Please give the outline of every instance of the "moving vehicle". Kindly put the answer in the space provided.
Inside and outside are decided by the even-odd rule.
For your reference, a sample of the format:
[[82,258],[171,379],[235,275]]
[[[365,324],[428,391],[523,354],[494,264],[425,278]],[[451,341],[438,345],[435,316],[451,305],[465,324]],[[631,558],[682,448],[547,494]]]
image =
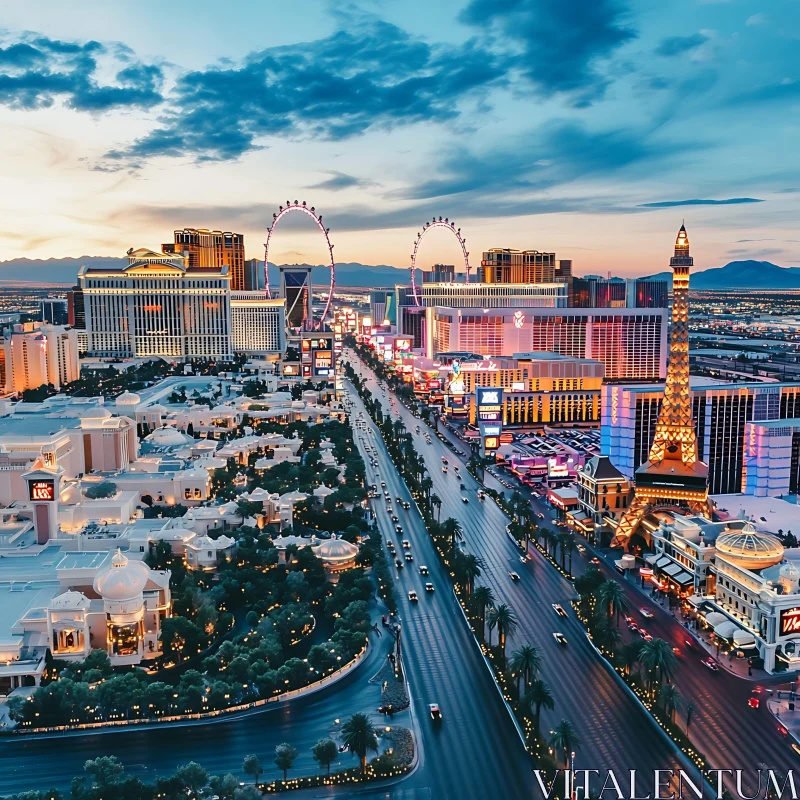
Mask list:
[[398,569],[402,569],[404,565],[403,561],[399,560],[401,559],[396,559],[395,562],[396,566]]
[[442,472],[446,474],[448,471],[446,466],[443,466],[442,468]]
[[405,561],[410,563],[413,562],[413,555],[409,552],[408,551],[405,555]]
[[552,604],[552,607],[556,613],[560,616],[565,617],[567,616],[567,612],[564,609],[560,604]]
[[408,540],[402,540],[402,545],[404,549],[410,549],[411,545],[410,541]]
[[751,696],[748,700],[748,706],[753,709],[758,709],[760,706],[760,699],[756,696]]
[[701,661],[701,664],[713,672],[718,672],[720,668],[716,661],[710,657]]
[[442,464],[446,465],[448,464],[448,460],[444,457],[442,457],[441,460]]
[[479,490],[478,493],[478,499],[482,501],[483,499],[484,501],[484,492],[481,490]]
[[425,588],[427,592],[433,592],[434,590],[434,585],[430,582],[426,582],[425,584]]
[[461,499],[463,503],[468,504],[469,502],[468,498],[462,496]]
[[599,558],[597,557],[595,557],[590,560],[591,565],[592,564],[595,565],[599,565],[601,562]]
[[437,721],[442,721],[442,714],[439,705],[436,703],[429,704],[429,709],[430,715],[432,720]]
[[409,590],[408,595],[409,600],[413,602],[417,602],[418,600],[417,594],[415,590],[411,589],[413,590]]
[[653,612],[649,609],[645,607],[641,607],[643,608],[640,608],[640,612],[644,617],[648,618],[652,618],[655,616]]
[[553,636],[558,644],[563,646],[567,645],[567,640],[563,633],[557,632],[553,632]]
[[517,572],[511,571],[508,574],[512,581],[520,581],[520,577]]
[[[399,522],[399,518],[395,515],[391,515],[393,516],[391,518],[392,522],[397,523]],[[401,529],[397,532],[402,532],[402,529]],[[397,526],[398,528],[400,527],[398,526]]]
[[429,574],[428,567],[425,565],[420,565],[419,568],[419,572],[421,575],[425,575],[427,576]]
[[405,510],[406,510],[410,509],[410,503],[408,502],[403,502],[402,505],[404,509]]
[[397,524],[395,527],[396,533],[401,534],[403,533],[403,529],[401,525]]

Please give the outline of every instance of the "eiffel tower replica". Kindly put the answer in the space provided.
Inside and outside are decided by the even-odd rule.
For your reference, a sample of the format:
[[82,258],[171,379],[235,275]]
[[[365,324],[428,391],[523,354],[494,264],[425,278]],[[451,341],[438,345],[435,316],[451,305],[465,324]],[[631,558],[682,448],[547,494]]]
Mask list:
[[698,460],[697,442],[691,402],[689,376],[688,307],[689,270],[693,264],[686,230],[682,224],[677,237],[674,254],[670,261],[673,272],[673,300],[667,373],[664,395],[648,460],[636,470],[634,478],[634,496],[630,506],[618,524],[611,547],[623,546],[627,551],[629,541],[644,516],[656,508],[676,507],[694,514],[710,517],[708,498],[708,465]]

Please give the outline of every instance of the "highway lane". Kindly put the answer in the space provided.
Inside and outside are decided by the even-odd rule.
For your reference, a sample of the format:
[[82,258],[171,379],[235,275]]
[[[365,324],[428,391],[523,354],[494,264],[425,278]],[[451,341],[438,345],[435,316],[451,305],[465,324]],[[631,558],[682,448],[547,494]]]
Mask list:
[[[490,584],[499,603],[506,603],[515,609],[519,622],[519,630],[508,646],[509,653],[522,644],[531,643],[539,648],[544,660],[542,675],[556,699],[555,710],[543,715],[543,731],[563,717],[571,720],[580,732],[582,743],[576,758],[576,768],[628,770],[634,768],[643,770],[678,768],[680,764],[674,748],[642,707],[625,690],[603,664],[570,611],[570,618],[565,620],[555,614],[550,604],[559,602],[566,608],[574,593],[570,584],[537,553],[529,564],[520,564],[518,549],[504,532],[508,519],[493,502],[477,500],[477,484],[462,464],[461,473],[469,504],[462,503],[458,480],[451,465],[446,474],[442,472],[441,456],[446,456],[452,465],[457,458],[434,434],[430,445],[425,444],[425,425],[396,399],[392,405],[394,417],[399,415],[424,457],[436,493],[442,500],[441,518],[457,517],[464,528],[466,549],[481,557],[486,566],[479,583]],[[390,402],[377,386],[370,372],[369,388],[387,409]],[[552,635],[554,631],[564,632],[570,642],[566,648],[557,645]],[[523,579],[512,583],[508,571],[517,571]],[[352,357],[350,361],[366,372],[366,368]],[[415,434],[416,425],[421,426],[421,434]]]
[[[687,646],[685,642],[692,636],[671,613],[641,593],[634,583],[623,579],[604,557],[600,566],[605,576],[619,581],[623,587],[631,610],[629,614],[654,637],[661,638],[680,648],[682,658],[674,682],[684,700],[682,721],[685,725],[685,702],[692,701],[695,705],[689,734],[696,747],[705,754],[713,767],[728,768],[732,765],[752,769],[765,764],[782,772],[800,767],[800,758],[790,747],[790,740],[779,733],[779,724],[766,708],[766,694],[761,695],[762,707],[755,711],[747,706],[753,687],[760,684],[771,687],[787,681],[779,676],[771,677],[759,682],[749,681],[722,670],[714,673],[700,663],[709,655],[701,646]],[[529,499],[535,511],[553,520],[555,513],[550,506],[524,486],[515,485]],[[573,555],[573,570],[576,575],[582,574],[590,566],[589,561],[596,552],[587,542],[585,555],[576,551]],[[655,615],[648,619],[641,612],[643,607]],[[749,794],[755,789],[746,782],[745,787]],[[628,640],[628,631],[623,628],[623,637]],[[506,475],[510,482],[517,483],[512,476]]]
[[[409,539],[414,562],[395,570],[405,667],[421,738],[421,763],[418,771],[391,789],[391,797],[474,798],[481,800],[488,797],[521,798],[531,796],[533,785],[530,761],[483,659],[462,616],[446,575],[404,481],[396,472],[380,436],[356,394],[347,383],[354,407],[362,412],[366,427],[373,433],[357,433],[356,441],[363,454],[364,440],[375,449],[379,466],[377,472],[366,456],[368,483],[386,484],[392,506],[403,528],[403,534],[397,534],[382,496],[372,502],[384,540],[393,540],[400,556],[402,539]],[[428,715],[428,703],[439,703],[443,713],[442,725],[434,725]],[[397,507],[397,496],[412,504],[408,512]],[[416,604],[408,600],[408,590],[415,589],[419,598]],[[430,574],[424,578],[418,571],[421,564],[427,565]],[[433,582],[436,591],[426,593],[424,583]],[[374,789],[362,793],[384,795],[387,791]]]

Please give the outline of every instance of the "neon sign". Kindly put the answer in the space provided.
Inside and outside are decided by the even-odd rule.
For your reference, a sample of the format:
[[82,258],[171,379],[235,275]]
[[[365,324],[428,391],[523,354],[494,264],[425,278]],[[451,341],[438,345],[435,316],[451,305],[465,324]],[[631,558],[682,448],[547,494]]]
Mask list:
[[523,327],[525,319],[524,314],[518,310],[514,312],[513,319],[513,323],[515,328],[520,329]]
[[800,607],[793,608],[781,611],[780,620],[780,635],[783,636],[800,632]]
[[29,499],[32,501],[55,501],[55,485],[53,480],[36,480],[29,482]]

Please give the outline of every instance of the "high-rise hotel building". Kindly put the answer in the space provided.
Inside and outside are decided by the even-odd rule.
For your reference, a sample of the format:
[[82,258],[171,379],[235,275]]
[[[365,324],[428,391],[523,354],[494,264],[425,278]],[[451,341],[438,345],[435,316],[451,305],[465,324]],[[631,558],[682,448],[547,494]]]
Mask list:
[[242,234],[205,229],[186,228],[174,231],[174,242],[162,244],[163,253],[188,256],[188,266],[192,268],[220,268],[227,265],[231,289],[236,291],[259,288],[255,286],[248,286],[245,274],[245,252]]
[[89,356],[124,358],[150,356],[163,356],[179,359],[228,358],[232,353],[229,266],[191,266],[189,256],[163,252],[159,253],[144,248],[128,251],[128,265],[121,268],[96,268],[84,266],[79,272],[78,280],[84,301]]

